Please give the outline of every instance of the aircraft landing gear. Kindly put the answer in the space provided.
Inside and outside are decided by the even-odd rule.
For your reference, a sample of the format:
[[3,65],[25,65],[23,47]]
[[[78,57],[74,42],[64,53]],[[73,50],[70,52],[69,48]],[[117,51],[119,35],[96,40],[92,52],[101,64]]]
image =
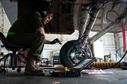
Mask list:
[[[85,21],[85,18],[82,18],[80,17],[82,16],[78,17],[79,14],[76,15],[78,16],[74,18],[78,18],[74,20],[79,20],[75,23],[78,23],[78,21],[81,21],[78,27],[80,29],[78,30],[83,30],[84,28],[84,30],[80,36],[79,34],[79,39],[77,40],[68,41],[61,49],[60,51],[60,55],[61,63],[66,67],[68,67],[72,69],[82,69],[86,66],[90,64],[95,59],[92,54],[91,49],[88,43],[89,43],[88,41],[90,32],[92,29],[95,23],[100,10],[103,6],[104,5],[104,1],[103,3],[99,1],[95,2],[92,2],[86,5],[84,4],[79,4],[83,7],[78,7],[80,11],[80,8],[84,7],[87,8],[81,11],[87,11],[81,15],[84,16],[85,13],[87,13],[87,14],[89,18],[86,18],[87,19],[89,20],[87,21]],[[75,0],[78,1],[80,0]],[[78,11],[77,13],[79,13]],[[81,33],[80,31],[79,33]]]

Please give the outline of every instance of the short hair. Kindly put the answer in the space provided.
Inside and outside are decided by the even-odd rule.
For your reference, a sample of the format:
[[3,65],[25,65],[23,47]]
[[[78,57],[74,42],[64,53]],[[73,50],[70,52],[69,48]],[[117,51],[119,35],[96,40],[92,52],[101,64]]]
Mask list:
[[52,0],[31,0],[30,3],[31,6],[33,10],[39,12],[43,18],[44,17],[48,14],[53,13],[54,13],[54,9],[53,5]]
[[48,15],[49,14],[53,14],[55,13],[51,10],[47,10],[49,11],[44,11],[40,12],[41,16],[44,17]]

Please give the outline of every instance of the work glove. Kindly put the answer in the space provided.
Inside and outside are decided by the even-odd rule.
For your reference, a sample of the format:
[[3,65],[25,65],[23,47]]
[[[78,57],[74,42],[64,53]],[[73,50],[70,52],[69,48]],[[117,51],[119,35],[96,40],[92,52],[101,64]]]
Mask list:
[[54,40],[50,42],[50,44],[54,44],[57,43],[62,44],[58,38],[54,39]]

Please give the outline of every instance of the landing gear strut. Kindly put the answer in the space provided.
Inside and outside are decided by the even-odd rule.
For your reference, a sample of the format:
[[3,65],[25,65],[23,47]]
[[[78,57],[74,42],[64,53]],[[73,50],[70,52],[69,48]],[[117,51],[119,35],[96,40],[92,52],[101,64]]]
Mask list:
[[[91,49],[89,46],[88,42],[89,36],[89,34],[95,23],[97,17],[100,10],[100,8],[102,8],[105,2],[104,3],[97,1],[96,2],[92,2],[88,4],[79,4],[83,7],[79,7],[79,10],[84,7],[84,10],[81,11],[85,11],[84,13],[86,13],[87,11],[87,13],[89,17],[90,18],[86,18],[87,19],[87,21],[83,21],[86,19],[84,18],[81,18],[81,16],[78,17],[77,15],[77,17],[80,22],[79,26],[77,27],[79,27],[79,31],[83,29],[86,29],[81,33],[83,34],[79,35],[79,39],[77,40],[68,41],[61,49],[60,51],[60,55],[61,63],[66,67],[68,67],[72,69],[82,69],[86,66],[90,64],[90,63],[94,61],[95,58],[94,57],[92,54]],[[79,0],[75,0],[77,1]],[[83,15],[85,14],[81,14]],[[80,21],[79,19],[80,17]],[[87,22],[87,24],[85,23]]]

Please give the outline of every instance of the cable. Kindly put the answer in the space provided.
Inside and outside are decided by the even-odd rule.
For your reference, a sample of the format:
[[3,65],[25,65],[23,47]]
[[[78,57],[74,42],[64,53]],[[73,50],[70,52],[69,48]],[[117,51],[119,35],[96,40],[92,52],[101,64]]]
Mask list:
[[120,63],[126,55],[127,54],[127,50],[126,50],[122,57],[114,66],[114,67]]

